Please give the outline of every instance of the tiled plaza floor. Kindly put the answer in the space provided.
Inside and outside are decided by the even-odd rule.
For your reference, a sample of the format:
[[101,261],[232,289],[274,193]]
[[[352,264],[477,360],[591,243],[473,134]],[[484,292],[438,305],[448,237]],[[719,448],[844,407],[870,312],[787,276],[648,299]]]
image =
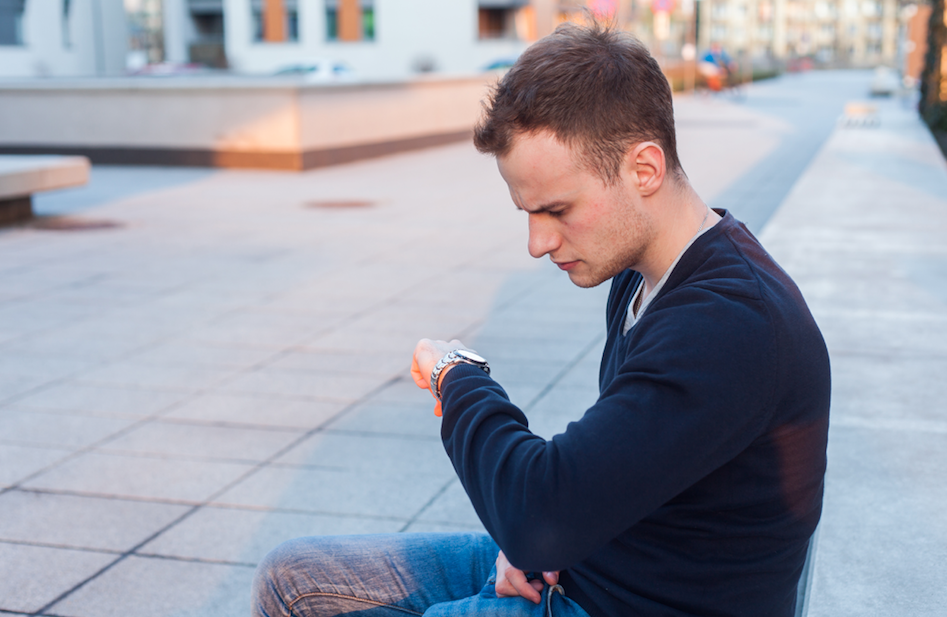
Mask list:
[[[461,338],[489,358],[497,379],[527,412],[535,432],[551,437],[594,401],[607,289],[579,290],[559,270],[526,255],[526,217],[514,209],[492,161],[461,144],[305,173],[98,168],[88,189],[37,198],[37,211],[117,224],[112,228],[57,232],[27,226],[0,230],[0,612],[77,617],[201,617],[246,615],[254,565],[284,538],[315,534],[481,529],[441,447],[429,396],[410,383],[410,352],[419,337]],[[907,436],[935,461],[944,438],[944,396],[930,385],[945,367],[945,261],[934,237],[946,224],[944,166],[918,171],[909,164],[933,165],[922,137],[894,143],[902,162],[895,172],[881,163],[887,151],[834,129],[845,101],[866,96],[868,76],[862,72],[791,76],[752,87],[743,98],[681,98],[677,103],[681,160],[694,185],[710,204],[731,208],[757,231],[778,211],[762,236],[809,296],[833,353],[838,417],[824,526],[811,597],[813,615],[896,614],[851,609],[851,596],[837,592],[845,554],[858,555],[857,584],[888,599],[855,531],[881,534],[892,524],[882,508],[871,521],[850,525],[856,505],[901,498],[920,462],[904,454],[888,467],[883,452],[900,451],[893,436]],[[927,500],[909,505],[922,523],[943,500],[927,467],[922,468]],[[878,273],[898,284],[877,313],[873,307]],[[896,203],[904,232],[885,240],[884,219]],[[887,479],[880,493],[859,493],[867,468]],[[882,123],[902,121],[901,101],[885,101]],[[320,201],[370,201],[362,207],[319,207]],[[856,464],[863,448],[871,448],[871,468]],[[864,233],[847,225],[854,218],[876,226]],[[832,179],[838,170],[848,174],[842,187]]]

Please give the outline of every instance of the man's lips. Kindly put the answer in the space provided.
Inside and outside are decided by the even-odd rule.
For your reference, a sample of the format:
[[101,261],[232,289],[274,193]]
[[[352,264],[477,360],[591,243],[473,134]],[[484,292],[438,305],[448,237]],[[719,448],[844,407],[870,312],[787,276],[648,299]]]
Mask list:
[[571,261],[569,262],[554,262],[561,270],[566,271],[570,270],[576,266],[580,261]]

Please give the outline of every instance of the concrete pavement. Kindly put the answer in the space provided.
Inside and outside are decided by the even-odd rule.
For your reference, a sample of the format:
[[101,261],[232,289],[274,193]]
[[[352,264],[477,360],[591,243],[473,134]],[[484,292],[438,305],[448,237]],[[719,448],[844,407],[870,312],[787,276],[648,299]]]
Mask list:
[[[57,232],[27,226],[0,231],[0,612],[35,615],[180,617],[246,614],[253,567],[280,540],[308,534],[479,529],[478,522],[441,448],[429,397],[412,385],[406,369],[414,342],[420,337],[463,338],[489,358],[498,380],[525,410],[536,433],[551,437],[594,401],[606,289],[579,290],[547,262],[535,262],[525,252],[525,218],[513,208],[492,162],[464,144],[300,174],[94,168],[88,192],[38,198],[36,211],[70,214],[75,222],[110,221],[118,227]],[[947,219],[947,171],[928,137],[897,100],[883,102],[877,129],[835,128],[845,101],[867,95],[867,73],[797,75],[752,87],[745,101],[714,97],[677,100],[682,162],[707,202],[731,207],[759,230],[781,202],[761,237],[804,289],[829,343],[836,373],[827,509],[815,556],[808,612],[819,615],[927,614],[943,606],[943,526],[934,515],[944,507],[945,491],[936,483],[945,431],[943,392],[947,271],[941,238]]]
[[814,553],[808,612],[809,617],[883,615],[942,616],[947,605],[947,498],[943,472],[947,465],[947,206],[947,166],[932,137],[913,112],[895,100],[875,101],[877,125],[842,124],[825,144],[763,232],[761,240],[799,284],[826,338],[833,367],[833,395],[825,508]]

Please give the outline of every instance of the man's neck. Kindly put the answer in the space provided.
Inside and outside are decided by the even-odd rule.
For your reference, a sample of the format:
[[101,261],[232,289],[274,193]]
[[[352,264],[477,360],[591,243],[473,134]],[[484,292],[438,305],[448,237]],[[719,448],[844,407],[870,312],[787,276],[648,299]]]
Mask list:
[[656,285],[680,253],[697,234],[715,225],[722,218],[704,203],[686,180],[681,180],[679,186],[669,186],[662,188],[661,193],[655,195],[652,199],[661,200],[653,204],[652,212],[660,213],[654,219],[657,224],[657,231],[647,254],[637,268],[644,278],[643,296],[647,296]]

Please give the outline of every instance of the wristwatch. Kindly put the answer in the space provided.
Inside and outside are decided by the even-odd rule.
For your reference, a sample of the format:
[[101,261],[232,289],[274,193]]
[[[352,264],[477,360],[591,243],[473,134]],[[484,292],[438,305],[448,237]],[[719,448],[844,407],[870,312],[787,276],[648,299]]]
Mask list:
[[431,390],[436,400],[441,401],[441,394],[439,380],[441,374],[446,367],[460,363],[464,363],[472,365],[482,369],[486,374],[490,375],[490,368],[486,360],[475,352],[465,349],[456,349],[449,352],[442,357],[433,368],[430,379],[430,384]]

